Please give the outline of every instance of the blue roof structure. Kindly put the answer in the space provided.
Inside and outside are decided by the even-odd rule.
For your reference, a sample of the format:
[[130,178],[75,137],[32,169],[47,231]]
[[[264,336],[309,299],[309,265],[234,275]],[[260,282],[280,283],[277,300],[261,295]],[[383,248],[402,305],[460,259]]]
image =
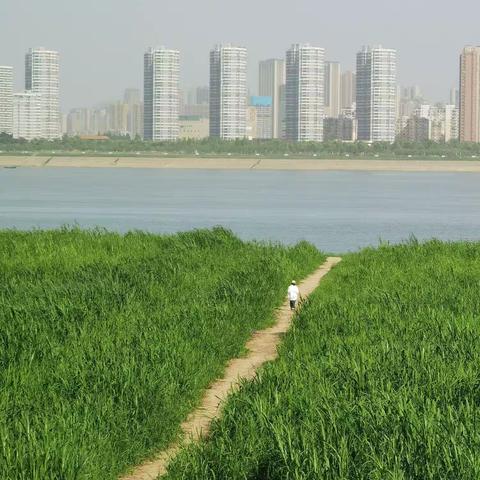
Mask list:
[[271,107],[272,105],[272,97],[268,96],[253,96],[251,97],[250,98],[250,105],[252,106],[256,106]]

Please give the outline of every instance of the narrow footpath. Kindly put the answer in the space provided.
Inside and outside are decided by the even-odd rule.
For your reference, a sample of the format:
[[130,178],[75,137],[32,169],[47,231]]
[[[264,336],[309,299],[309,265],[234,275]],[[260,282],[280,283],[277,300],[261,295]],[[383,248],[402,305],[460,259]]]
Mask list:
[[[231,392],[237,389],[241,381],[253,379],[258,369],[266,362],[274,360],[277,356],[277,347],[281,341],[281,337],[289,328],[292,322],[293,314],[289,307],[289,302],[285,301],[281,308],[277,309],[275,326],[256,332],[246,344],[248,354],[244,357],[231,360],[225,370],[224,377],[216,381],[207,389],[199,406],[192,412],[181,426],[181,437],[167,449],[159,453],[156,458],[137,467],[129,474],[119,480],[154,480],[166,473],[168,464],[175,456],[181,448],[209,434],[211,422],[221,414],[221,406]],[[338,257],[330,257],[318,269],[298,285],[303,298],[307,298],[317,287],[321,279],[337,264],[342,260]]]

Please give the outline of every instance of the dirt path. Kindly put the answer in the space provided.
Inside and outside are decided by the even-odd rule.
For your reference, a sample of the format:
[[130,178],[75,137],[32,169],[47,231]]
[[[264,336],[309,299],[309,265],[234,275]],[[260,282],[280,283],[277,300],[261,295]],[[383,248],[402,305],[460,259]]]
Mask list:
[[[180,440],[159,454],[155,459],[137,467],[133,472],[120,478],[123,480],[153,480],[165,473],[169,462],[178,452],[181,448],[208,435],[212,419],[218,417],[221,411],[221,405],[231,391],[237,389],[241,380],[252,379],[255,375],[258,368],[268,361],[274,360],[277,356],[277,347],[281,340],[281,336],[289,329],[293,315],[289,308],[287,300],[277,312],[275,326],[256,332],[247,343],[248,354],[244,357],[231,360],[224,373],[224,377],[214,382],[206,391],[199,407],[192,412],[181,426],[182,435]],[[329,257],[324,264],[302,282],[299,286],[301,293],[304,298],[314,291],[321,280],[341,259],[337,257]]]

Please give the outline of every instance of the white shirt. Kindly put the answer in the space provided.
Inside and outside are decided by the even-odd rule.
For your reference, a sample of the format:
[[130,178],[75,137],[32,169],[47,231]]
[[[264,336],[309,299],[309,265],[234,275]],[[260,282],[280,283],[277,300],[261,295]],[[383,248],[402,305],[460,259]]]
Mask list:
[[294,301],[298,300],[299,292],[299,290],[297,286],[295,285],[290,285],[288,288],[288,298],[290,301]]

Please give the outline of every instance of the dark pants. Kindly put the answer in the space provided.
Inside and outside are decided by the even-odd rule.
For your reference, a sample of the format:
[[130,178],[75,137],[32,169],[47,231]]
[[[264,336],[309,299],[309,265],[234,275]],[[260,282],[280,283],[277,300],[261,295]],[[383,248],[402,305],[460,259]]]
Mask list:
[[290,300],[290,309],[293,310],[295,309],[296,305],[296,300]]

